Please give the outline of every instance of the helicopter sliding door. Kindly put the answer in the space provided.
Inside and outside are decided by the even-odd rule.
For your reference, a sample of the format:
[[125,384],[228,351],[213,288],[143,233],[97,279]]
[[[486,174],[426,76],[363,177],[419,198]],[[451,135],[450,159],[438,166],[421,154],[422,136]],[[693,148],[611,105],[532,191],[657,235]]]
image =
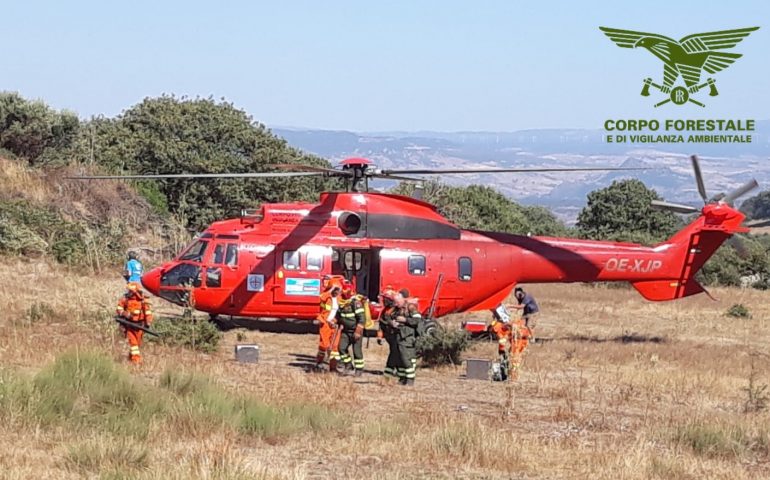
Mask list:
[[379,253],[380,249],[338,249],[334,248],[332,256],[332,275],[341,275],[350,281],[354,283],[357,293],[363,295],[373,301],[378,299],[380,284],[380,258]]

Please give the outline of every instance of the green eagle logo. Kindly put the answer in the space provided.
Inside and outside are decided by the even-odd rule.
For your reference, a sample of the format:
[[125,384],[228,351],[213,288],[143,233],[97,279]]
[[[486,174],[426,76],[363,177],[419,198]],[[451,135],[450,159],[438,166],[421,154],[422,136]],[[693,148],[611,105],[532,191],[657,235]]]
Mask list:
[[[734,47],[751,33],[760,27],[754,27],[694,34],[684,37],[679,41],[657,34],[603,27],[599,27],[614,43],[623,48],[632,48],[643,47],[662,61],[664,65],[662,84],[657,84],[650,78],[645,79],[641,95],[650,96],[650,86],[670,96],[654,105],[658,107],[669,102],[679,106],[689,102],[705,108],[705,105],[691,97],[705,87],[710,87],[709,96],[718,96],[715,80],[711,76],[701,83],[702,71],[712,75],[723,70],[740,58],[741,54],[722,51]],[[673,86],[681,75],[685,86]]]

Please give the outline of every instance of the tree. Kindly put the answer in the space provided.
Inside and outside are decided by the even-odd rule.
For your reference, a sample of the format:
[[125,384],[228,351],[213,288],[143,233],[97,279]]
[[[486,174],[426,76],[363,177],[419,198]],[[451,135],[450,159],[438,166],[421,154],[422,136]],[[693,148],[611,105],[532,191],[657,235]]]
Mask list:
[[0,92],[0,147],[33,164],[50,163],[66,163],[73,152],[80,127],[80,122],[76,114],[65,111],[57,112],[41,101],[29,101],[14,92]]
[[766,190],[753,197],[750,198],[743,202],[740,209],[746,216],[748,220],[761,219],[770,219],[770,190]]
[[[115,173],[228,173],[276,171],[279,164],[298,164],[330,167],[327,161],[303,153],[287,145],[285,141],[275,136],[263,125],[255,122],[243,111],[226,102],[217,102],[211,99],[190,99],[165,96],[158,98],[149,98],[125,111],[115,119],[96,118],[89,126],[95,133],[95,160]],[[159,181],[155,188],[145,183],[141,190],[151,197],[156,188],[165,198],[166,206],[194,228],[200,229],[214,220],[236,215],[244,208],[254,207],[262,202],[315,201],[320,191],[338,188],[337,182],[317,177],[305,178],[170,180]]]
[[682,224],[672,212],[654,209],[651,205],[651,201],[660,198],[655,191],[647,188],[641,181],[634,179],[615,181],[608,187],[589,193],[587,204],[579,214],[577,226],[581,235],[587,238],[654,243],[670,237]]
[[[436,206],[440,213],[454,223],[463,228],[487,231],[494,231],[521,234],[546,235],[564,235],[567,231],[566,227],[560,222],[544,207],[529,207],[521,206],[490,187],[478,185],[463,187],[451,186],[436,182],[424,182],[423,200]],[[410,196],[413,194],[415,185],[410,183],[402,183],[394,189],[394,193]]]

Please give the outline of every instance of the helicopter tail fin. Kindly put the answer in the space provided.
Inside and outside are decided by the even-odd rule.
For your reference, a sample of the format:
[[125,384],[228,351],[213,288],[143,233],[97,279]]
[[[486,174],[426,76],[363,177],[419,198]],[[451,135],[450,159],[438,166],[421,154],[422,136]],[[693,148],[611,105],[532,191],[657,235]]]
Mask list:
[[702,215],[667,241],[655,247],[666,251],[665,263],[676,266],[669,278],[631,282],[633,286],[646,299],[656,301],[672,300],[704,292],[705,288],[695,280],[695,275],[724,242],[736,233],[749,231],[741,225],[744,215],[730,206],[723,203],[706,205],[703,210]]

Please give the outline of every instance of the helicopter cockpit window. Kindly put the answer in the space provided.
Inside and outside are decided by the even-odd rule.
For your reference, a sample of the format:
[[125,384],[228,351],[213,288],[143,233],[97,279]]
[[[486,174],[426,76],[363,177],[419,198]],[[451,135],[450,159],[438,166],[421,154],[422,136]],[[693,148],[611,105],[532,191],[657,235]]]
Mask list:
[[417,275],[425,275],[426,271],[426,258],[421,255],[413,255],[408,258],[408,270],[410,274]]
[[188,286],[199,287],[201,284],[201,268],[198,266],[186,263],[182,263],[177,265],[161,276],[161,286]]
[[311,252],[307,254],[307,271],[321,271],[323,267],[323,254],[318,252]]
[[209,242],[199,240],[194,243],[180,256],[179,260],[184,260],[196,262],[202,262],[208,243]]
[[238,244],[228,244],[227,246],[225,260],[225,264],[230,267],[236,266],[238,261]]
[[300,269],[301,255],[299,251],[284,251],[283,254],[283,265],[285,269],[290,270],[296,270]]
[[470,281],[472,277],[472,260],[468,257],[460,257],[458,260],[458,276],[461,281]]

